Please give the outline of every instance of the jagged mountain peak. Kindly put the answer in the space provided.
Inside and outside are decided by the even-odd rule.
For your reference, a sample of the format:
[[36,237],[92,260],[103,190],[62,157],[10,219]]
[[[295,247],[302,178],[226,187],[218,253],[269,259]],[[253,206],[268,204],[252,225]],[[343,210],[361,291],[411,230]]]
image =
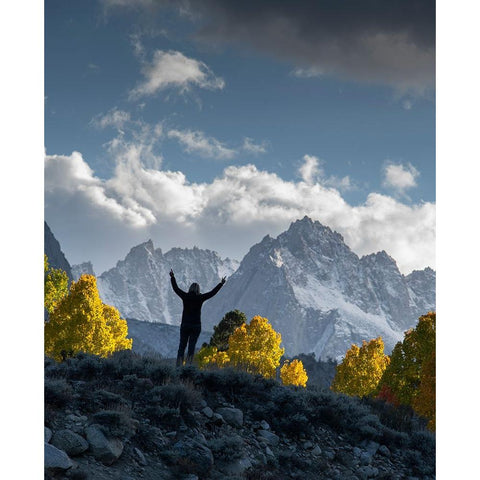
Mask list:
[[396,271],[400,274],[397,263],[394,258],[389,255],[385,250],[381,250],[381,251],[363,256],[360,260],[363,263],[371,267],[375,266],[377,268],[390,268]]

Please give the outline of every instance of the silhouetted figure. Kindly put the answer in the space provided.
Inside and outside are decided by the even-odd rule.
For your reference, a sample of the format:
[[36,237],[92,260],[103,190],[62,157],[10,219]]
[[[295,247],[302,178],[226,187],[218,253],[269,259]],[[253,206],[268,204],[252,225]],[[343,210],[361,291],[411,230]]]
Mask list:
[[201,295],[198,283],[192,283],[189,289],[188,293],[180,289],[177,285],[173,270],[170,270],[171,283],[174,291],[183,300],[183,309],[181,326],[180,331],[180,340],[177,357],[177,366],[183,365],[185,350],[188,342],[187,363],[192,364],[196,343],[201,331],[201,309],[203,302],[214,296],[220,289],[227,279],[224,276],[221,281],[214,289],[207,293]]

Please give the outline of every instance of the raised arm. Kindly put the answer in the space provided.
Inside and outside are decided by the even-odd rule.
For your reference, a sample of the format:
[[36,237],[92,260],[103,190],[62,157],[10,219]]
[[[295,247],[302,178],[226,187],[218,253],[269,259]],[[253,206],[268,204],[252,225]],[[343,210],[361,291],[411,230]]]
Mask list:
[[223,277],[220,283],[212,290],[211,291],[204,294],[202,294],[202,300],[207,300],[217,294],[225,282],[227,278]]
[[171,282],[173,289],[175,292],[180,298],[184,299],[187,294],[182,290],[178,287],[173,271],[174,270],[170,270],[170,274]]

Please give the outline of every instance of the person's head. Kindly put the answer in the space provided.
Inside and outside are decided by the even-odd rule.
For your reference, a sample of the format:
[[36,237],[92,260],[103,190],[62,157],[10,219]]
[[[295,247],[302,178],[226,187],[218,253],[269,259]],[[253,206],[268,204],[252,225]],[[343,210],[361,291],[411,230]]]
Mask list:
[[189,289],[189,293],[194,293],[198,295],[199,293],[200,295],[200,287],[198,283],[192,283]]

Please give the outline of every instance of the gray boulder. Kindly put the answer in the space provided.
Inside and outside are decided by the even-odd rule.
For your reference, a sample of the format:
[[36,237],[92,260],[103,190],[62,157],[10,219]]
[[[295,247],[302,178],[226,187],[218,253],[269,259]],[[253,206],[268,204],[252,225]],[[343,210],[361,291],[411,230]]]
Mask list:
[[181,466],[185,473],[190,473],[206,476],[213,466],[214,462],[214,458],[210,449],[201,443],[189,437],[186,437],[175,444],[173,448],[176,458],[176,463]]
[[72,430],[64,429],[60,430],[53,435],[51,443],[56,447],[60,449],[65,451],[69,456],[79,455],[87,450],[89,446],[88,442],[84,438],[78,434],[71,431]]
[[243,424],[243,413],[240,409],[227,407],[223,407],[218,409],[217,411],[223,418],[226,422],[232,426],[240,428]]
[[236,459],[231,462],[226,462],[222,464],[219,468],[222,472],[228,475],[233,475],[240,476],[244,475],[246,470],[252,467],[252,462],[248,457]]
[[48,443],[44,443],[44,468],[49,469],[55,469],[66,470],[74,466],[71,460],[65,452]]
[[134,450],[134,452],[138,461],[140,464],[141,465],[146,466],[148,463],[142,451],[135,447]]
[[257,434],[260,440],[264,441],[266,443],[271,446],[275,446],[278,445],[279,441],[279,437],[277,435],[270,431],[261,429],[262,430],[258,430]]
[[44,441],[47,443],[49,443],[52,437],[52,432],[49,428],[45,426],[44,429]]
[[98,424],[93,424],[85,428],[86,435],[91,451],[96,459],[108,465],[111,464],[119,458],[123,451],[123,443],[117,438],[108,439],[104,434]]
[[211,408],[207,406],[202,409],[202,413],[209,419],[213,417],[213,412]]

